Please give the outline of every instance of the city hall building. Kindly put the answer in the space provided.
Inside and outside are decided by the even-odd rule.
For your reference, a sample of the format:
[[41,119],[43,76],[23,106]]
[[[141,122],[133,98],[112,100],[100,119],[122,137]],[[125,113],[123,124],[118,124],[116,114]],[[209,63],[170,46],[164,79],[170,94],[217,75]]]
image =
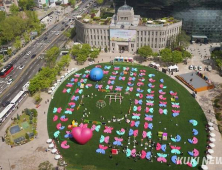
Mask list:
[[94,21],[93,19],[83,19],[85,17],[77,16],[75,20],[75,25],[77,37],[77,41],[81,43],[85,43],[89,44],[93,47],[100,47],[103,49],[107,48],[110,52],[114,52],[127,51],[131,53],[135,53],[140,47],[148,45],[156,52],[164,48],[173,41],[180,31],[182,26],[182,21],[177,20],[170,18],[166,18],[158,20],[148,20],[144,21],[139,15],[134,15],[134,11],[132,7],[128,6],[125,2],[125,4],[119,8],[112,18],[108,18],[105,20]]

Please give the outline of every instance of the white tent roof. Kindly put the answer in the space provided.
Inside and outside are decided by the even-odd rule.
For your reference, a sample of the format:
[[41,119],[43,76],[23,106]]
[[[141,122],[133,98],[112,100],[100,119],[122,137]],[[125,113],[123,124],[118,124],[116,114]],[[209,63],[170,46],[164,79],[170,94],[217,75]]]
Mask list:
[[118,57],[114,57],[117,59],[121,58],[117,56]]
[[178,66],[176,65],[172,66],[169,66],[168,69],[178,69]]

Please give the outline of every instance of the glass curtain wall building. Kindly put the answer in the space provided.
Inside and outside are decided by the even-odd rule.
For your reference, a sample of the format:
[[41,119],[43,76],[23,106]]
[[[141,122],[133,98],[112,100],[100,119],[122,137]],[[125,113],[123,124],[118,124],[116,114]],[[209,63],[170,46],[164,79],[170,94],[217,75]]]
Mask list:
[[178,19],[181,19],[183,24],[182,27],[182,29],[186,31],[188,34],[193,35],[207,36],[208,37],[208,41],[217,42],[221,42],[222,40],[222,10],[210,10],[200,9],[196,9],[194,10],[189,10],[181,12],[177,12],[173,14],[174,17]]

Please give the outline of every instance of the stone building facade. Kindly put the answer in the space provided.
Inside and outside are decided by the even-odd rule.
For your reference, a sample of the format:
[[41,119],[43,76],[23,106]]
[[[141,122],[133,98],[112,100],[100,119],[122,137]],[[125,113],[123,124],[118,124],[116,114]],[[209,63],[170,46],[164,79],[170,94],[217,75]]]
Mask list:
[[75,21],[75,25],[77,36],[77,40],[81,43],[87,43],[91,45],[91,46],[100,47],[103,49],[106,48],[111,52],[127,51],[131,53],[135,53],[138,49],[143,46],[148,45],[153,49],[153,51],[157,52],[164,48],[180,33],[182,25],[182,20],[174,23],[168,23],[164,20],[158,21],[158,24],[154,24],[153,21],[149,21],[145,24],[141,24],[142,18],[138,15],[134,15],[134,9],[126,4],[119,8],[116,14],[112,18],[110,23],[106,25],[102,25],[96,24],[85,23],[81,20],[77,19]]

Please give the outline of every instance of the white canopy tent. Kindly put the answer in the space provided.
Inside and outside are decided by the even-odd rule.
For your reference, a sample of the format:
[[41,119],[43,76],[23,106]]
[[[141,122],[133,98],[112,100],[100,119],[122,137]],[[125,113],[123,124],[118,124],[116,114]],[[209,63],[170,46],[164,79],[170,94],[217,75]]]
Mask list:
[[173,70],[179,71],[179,67],[176,65],[172,66],[169,66],[168,69],[170,71],[175,71]]
[[55,155],[55,159],[57,160],[61,158],[61,156],[59,155]]
[[52,143],[48,146],[50,149],[54,148],[54,144]]
[[49,145],[52,141],[52,139],[47,139],[48,140],[46,141]]
[[54,154],[58,151],[57,150],[55,147],[54,149],[52,149],[51,153]]

